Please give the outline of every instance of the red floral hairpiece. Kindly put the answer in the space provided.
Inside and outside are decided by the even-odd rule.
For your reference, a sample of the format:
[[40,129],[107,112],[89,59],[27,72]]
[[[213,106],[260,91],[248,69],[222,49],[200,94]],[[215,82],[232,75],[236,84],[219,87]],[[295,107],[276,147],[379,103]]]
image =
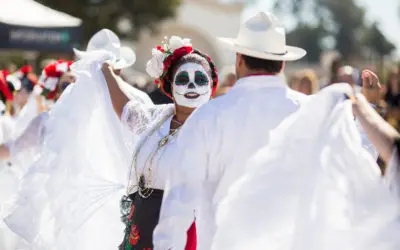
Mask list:
[[44,96],[48,99],[52,99],[54,98],[57,91],[57,84],[61,76],[68,71],[69,71],[70,67],[73,62],[74,61],[70,61],[58,60],[58,61],[50,64],[46,66],[43,70],[39,80],[40,86],[40,94]]

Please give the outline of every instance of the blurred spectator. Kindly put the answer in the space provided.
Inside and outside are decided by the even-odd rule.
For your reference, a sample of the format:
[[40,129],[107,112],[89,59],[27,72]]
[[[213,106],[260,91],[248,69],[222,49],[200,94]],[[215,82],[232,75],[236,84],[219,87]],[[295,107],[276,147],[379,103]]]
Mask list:
[[217,97],[225,94],[232,88],[235,83],[237,79],[235,71],[235,69],[232,65],[231,67],[224,67],[221,72],[219,76],[219,79],[220,81],[215,93],[215,97]]
[[10,74],[15,73],[18,69],[16,65],[12,63],[11,63],[7,65],[7,70]]
[[290,78],[289,83],[288,81],[288,86],[292,89],[298,91],[299,86],[300,84],[300,80],[301,76],[300,73],[297,73],[293,74]]
[[340,68],[343,66],[343,61],[341,57],[341,56],[337,55],[332,61],[330,69],[330,83],[328,84],[336,83],[340,82],[339,79],[338,73]]
[[387,119],[387,112],[388,106],[384,99],[385,91],[385,85],[381,83],[382,87],[378,87],[380,86],[374,84],[370,85],[368,84],[362,85],[362,89],[361,92],[365,97],[366,99],[384,119]]
[[312,95],[318,92],[320,88],[319,81],[316,74],[313,70],[308,69],[301,72],[297,88],[296,90],[304,94],[308,95]]
[[400,76],[399,72],[397,68],[393,68],[389,73],[388,77],[387,86],[387,92],[385,98],[389,106],[394,107],[399,107],[400,105]]
[[387,92],[385,98],[386,101],[388,105],[388,122],[393,126],[399,131],[400,131],[400,77],[399,70],[395,68],[393,68],[389,73],[388,77],[387,86]]
[[30,96],[38,80],[37,76],[33,73],[33,70],[31,66],[27,65],[21,67],[15,74],[19,79],[21,82],[21,87],[19,91],[16,91],[15,96],[15,107],[17,112],[19,112],[25,105],[27,103]]
[[347,65],[342,67],[341,66],[338,70],[337,75],[337,81],[332,83],[334,83],[343,82],[348,83],[353,87],[357,86],[359,81],[359,71],[351,66]]

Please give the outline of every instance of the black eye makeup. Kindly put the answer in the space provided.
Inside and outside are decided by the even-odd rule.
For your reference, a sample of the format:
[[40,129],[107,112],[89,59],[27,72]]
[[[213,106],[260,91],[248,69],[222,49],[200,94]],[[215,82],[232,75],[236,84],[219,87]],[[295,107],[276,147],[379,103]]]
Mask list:
[[189,75],[187,71],[181,71],[183,72],[179,72],[175,78],[175,84],[178,85],[184,85],[188,84],[190,80]]
[[207,75],[200,71],[196,71],[195,74],[195,80],[194,80],[197,85],[204,86],[209,84],[209,79]]

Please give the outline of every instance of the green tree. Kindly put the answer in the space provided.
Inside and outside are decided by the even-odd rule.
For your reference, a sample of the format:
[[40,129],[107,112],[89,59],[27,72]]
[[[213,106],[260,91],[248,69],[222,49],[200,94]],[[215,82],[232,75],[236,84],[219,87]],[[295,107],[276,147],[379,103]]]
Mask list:
[[288,44],[292,44],[304,48],[307,52],[307,56],[303,59],[311,62],[319,62],[321,51],[322,53],[321,42],[322,38],[324,37],[326,32],[322,26],[315,26],[307,24],[302,23],[297,26],[294,30],[290,31],[287,35],[287,40]]
[[[137,38],[140,31],[145,28],[156,30],[157,24],[163,20],[174,16],[177,8],[180,4],[182,0],[71,0],[67,1],[57,0],[35,0],[49,7],[66,13],[79,18],[83,19],[84,40],[86,41],[97,31],[102,28],[108,28],[119,33],[119,35],[135,39]],[[127,34],[120,34],[117,28],[117,24],[121,21],[122,18],[126,19],[132,25],[132,30]]]
[[334,25],[330,32],[333,37],[335,37],[336,43],[336,49],[342,54],[345,59],[354,56],[360,55],[360,33],[365,27],[365,9],[357,5],[354,0],[343,0],[339,1],[321,0],[316,0],[319,11],[316,13],[320,13],[324,10],[330,14],[328,15],[318,17],[326,24],[330,23]]
[[[276,0],[274,9],[282,14],[288,14],[296,18],[297,22],[296,28],[288,34],[295,34],[296,43],[304,47],[310,44],[308,52],[313,54],[308,60],[314,60],[317,58],[314,54],[323,49],[322,41],[327,38],[331,38],[334,42],[334,48],[338,50],[342,55],[344,59],[348,59],[352,57],[362,57],[364,49],[362,45],[366,45],[362,35],[367,29],[370,39],[376,39],[372,36],[379,36],[381,43],[371,42],[379,47],[380,53],[387,53],[386,50],[390,50],[390,44],[380,30],[378,26],[370,29],[366,26],[365,17],[365,9],[357,4],[355,0]],[[313,39],[318,39],[318,42],[313,41]],[[319,46],[317,49],[315,46]]]
[[372,24],[372,26],[367,29],[363,38],[363,44],[364,44],[366,48],[373,52],[377,55],[382,58],[385,56],[390,55],[395,49],[395,48],[394,44],[387,40],[386,38],[379,28],[377,23],[376,22]]

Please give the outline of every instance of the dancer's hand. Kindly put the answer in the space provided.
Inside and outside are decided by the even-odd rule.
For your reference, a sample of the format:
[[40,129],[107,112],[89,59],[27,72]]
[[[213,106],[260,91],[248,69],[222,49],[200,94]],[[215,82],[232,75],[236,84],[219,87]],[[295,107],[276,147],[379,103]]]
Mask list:
[[104,62],[102,66],[102,71],[104,75],[104,73],[108,73],[112,72],[116,75],[119,76],[121,74],[121,70],[114,69],[112,65],[107,61],[105,62]]
[[107,62],[105,62],[102,64],[102,68],[101,68],[103,73],[109,72],[112,71],[112,67],[109,62],[105,61]]
[[363,70],[361,77],[362,77],[362,88],[381,88],[381,85],[378,76],[373,72],[369,70]]

